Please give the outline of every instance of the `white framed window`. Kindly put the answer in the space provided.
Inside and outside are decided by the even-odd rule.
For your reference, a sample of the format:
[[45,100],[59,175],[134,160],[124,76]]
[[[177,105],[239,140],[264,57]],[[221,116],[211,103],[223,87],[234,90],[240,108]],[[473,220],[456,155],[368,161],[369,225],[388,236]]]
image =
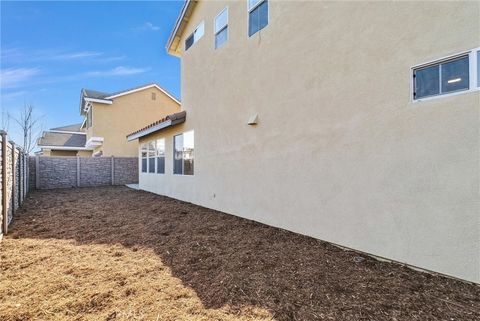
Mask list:
[[88,128],[92,127],[93,123],[93,108],[94,107],[90,106],[87,112],[87,128]]
[[196,28],[192,34],[185,40],[185,51],[186,51],[195,43],[203,37],[204,33],[204,21],[202,21]]
[[249,37],[253,35],[259,31],[267,26],[269,22],[269,15],[268,0],[247,0],[248,12],[248,33]]
[[147,173],[148,169],[147,170],[148,162],[148,146],[146,143],[142,143],[140,147],[141,166],[141,172],[143,173]]
[[141,168],[141,173],[165,173],[165,139],[164,138],[156,140],[141,144],[140,148]]
[[149,142],[148,143],[148,173],[155,173],[155,168],[156,150],[156,141],[151,141]]
[[215,17],[214,22],[214,31],[215,45],[215,49],[219,48],[220,47],[225,43],[227,42],[228,38],[228,7],[224,9]]
[[194,131],[192,130],[179,135],[174,136],[174,160],[173,173],[180,175],[194,175]]
[[480,87],[479,70],[480,52],[479,48],[471,50],[413,67],[412,70],[412,90],[413,100],[416,101],[449,95],[476,90]]
[[156,173],[159,174],[164,174],[165,172],[165,140],[163,137],[162,139],[158,139],[156,142]]

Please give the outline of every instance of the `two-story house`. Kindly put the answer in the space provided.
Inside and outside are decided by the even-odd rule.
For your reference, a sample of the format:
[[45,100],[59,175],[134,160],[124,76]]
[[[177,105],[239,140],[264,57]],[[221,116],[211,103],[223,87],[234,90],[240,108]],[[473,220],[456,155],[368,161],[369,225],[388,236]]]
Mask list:
[[318,238],[339,245],[422,268],[480,283],[479,179],[480,37],[480,2],[400,2],[286,1],[248,0],[242,1],[186,1],[167,44],[168,52],[181,58],[182,108],[185,113],[173,115],[128,136],[130,140],[140,139],[140,188]]
[[84,119],[83,123],[49,130],[44,132],[38,143],[42,154],[46,156],[137,156],[138,150],[138,144],[125,141],[125,135],[138,128],[146,125],[156,118],[162,118],[169,114],[180,111],[180,102],[157,84],[150,84],[114,93],[107,93],[85,89],[81,89],[80,106],[80,114]]

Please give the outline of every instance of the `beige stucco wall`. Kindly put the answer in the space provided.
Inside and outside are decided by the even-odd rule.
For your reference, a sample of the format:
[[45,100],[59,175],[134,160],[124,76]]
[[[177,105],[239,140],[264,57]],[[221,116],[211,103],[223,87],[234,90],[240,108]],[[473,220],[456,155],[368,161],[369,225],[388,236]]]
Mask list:
[[78,151],[72,150],[58,150],[42,149],[43,155],[44,156],[82,156],[87,157],[92,156],[92,151],[90,150],[82,150]]
[[88,157],[92,156],[92,151],[90,150],[79,150],[76,154],[76,156],[84,157]]
[[[137,156],[138,145],[138,141],[127,142],[126,135],[168,115],[179,111],[180,107],[178,103],[173,100],[156,88],[150,88],[136,92],[113,99],[112,105],[93,103],[93,126],[87,130],[87,140],[93,136],[104,138],[103,145],[93,152],[103,151],[103,156]],[[156,93],[156,99],[152,100],[152,93]]]
[[77,156],[77,151],[75,150],[51,150],[49,155],[44,155],[47,156]]
[[[180,127],[155,135],[167,137],[166,175],[140,174],[140,188],[297,232],[373,254],[472,281],[480,282],[479,161],[479,91],[415,103],[411,102],[410,83],[412,66],[480,46],[479,2],[270,2],[270,25],[249,39],[247,35],[246,1],[229,2],[229,39],[226,45],[214,51],[213,19],[228,3],[219,1],[198,4],[181,42],[205,19],[205,35],[182,56],[182,108],[187,111],[187,122]],[[172,176],[172,134],[188,129],[195,129],[195,176]],[[259,116],[259,125],[249,127],[245,122],[256,112]]]

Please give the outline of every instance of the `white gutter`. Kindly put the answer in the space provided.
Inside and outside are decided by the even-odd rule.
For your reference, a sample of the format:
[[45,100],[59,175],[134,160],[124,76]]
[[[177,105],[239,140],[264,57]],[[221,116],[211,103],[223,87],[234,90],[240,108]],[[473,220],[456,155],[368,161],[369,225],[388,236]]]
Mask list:
[[53,130],[48,130],[45,132],[58,133],[73,134],[77,134],[86,135],[86,133],[84,132],[79,132],[69,131]]
[[93,148],[83,147],[72,147],[64,146],[46,145],[36,145],[39,147],[43,149],[47,149],[62,150],[93,150]]

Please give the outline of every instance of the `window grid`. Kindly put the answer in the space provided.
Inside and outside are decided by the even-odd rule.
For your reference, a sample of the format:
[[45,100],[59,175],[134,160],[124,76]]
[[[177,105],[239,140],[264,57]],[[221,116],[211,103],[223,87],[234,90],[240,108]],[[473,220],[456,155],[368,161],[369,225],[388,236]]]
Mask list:
[[[411,80],[411,96],[414,101],[418,101],[434,99],[442,97],[460,94],[478,90],[480,90],[480,48],[475,48],[463,52],[411,67],[412,73]],[[417,73],[424,70],[433,67],[437,67],[438,73],[438,92],[434,94],[418,96],[417,77]],[[450,85],[442,83],[445,78],[444,74],[455,75],[456,71],[462,80],[457,81],[463,81],[463,84],[458,84],[456,87],[451,85],[454,89],[450,90],[442,88]],[[453,63],[458,62],[461,66],[448,66],[450,62]],[[462,69],[461,62],[463,58],[463,67]],[[447,65],[450,69],[445,69]]]
[[[219,48],[228,41],[228,7],[226,7],[215,17],[214,22],[214,33],[215,49]],[[222,23],[222,19],[226,20]]]

